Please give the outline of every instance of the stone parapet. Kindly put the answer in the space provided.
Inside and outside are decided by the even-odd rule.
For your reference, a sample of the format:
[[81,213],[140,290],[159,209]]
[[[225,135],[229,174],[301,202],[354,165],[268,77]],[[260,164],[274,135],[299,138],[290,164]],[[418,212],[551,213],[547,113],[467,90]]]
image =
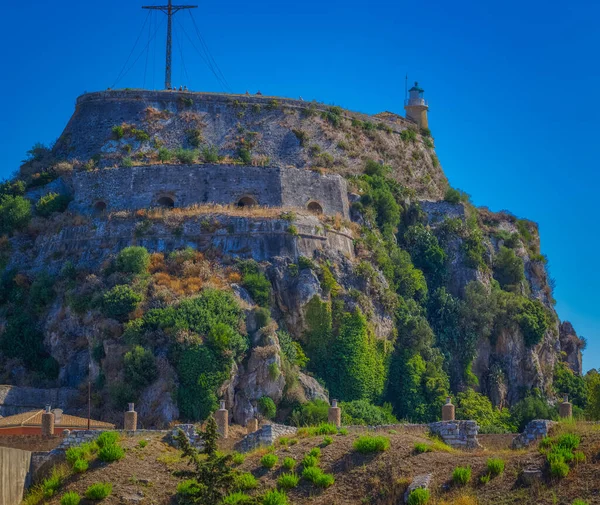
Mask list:
[[476,421],[470,420],[462,420],[458,421],[442,421],[428,424],[430,432],[434,434],[440,436],[445,443],[451,447],[461,449],[471,449],[480,448],[481,446],[477,438],[479,428]]
[[248,435],[235,445],[235,449],[240,452],[248,452],[259,447],[272,445],[279,437],[287,435],[293,435],[297,433],[297,428],[278,424],[268,424],[263,426],[257,431]]
[[523,432],[516,436],[512,443],[513,449],[520,449],[526,447],[535,442],[547,436],[556,422],[548,420],[533,420],[527,424]]

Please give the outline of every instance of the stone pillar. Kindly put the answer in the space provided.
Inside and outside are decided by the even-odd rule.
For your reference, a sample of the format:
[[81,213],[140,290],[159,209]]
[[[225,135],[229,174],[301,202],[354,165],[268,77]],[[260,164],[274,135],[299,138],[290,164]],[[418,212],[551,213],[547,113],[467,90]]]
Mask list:
[[54,435],[54,426],[55,420],[54,413],[52,413],[50,405],[47,405],[44,413],[42,413],[41,428],[41,432],[42,436],[47,437]]
[[568,401],[568,395],[566,394],[565,393],[563,401],[559,406],[559,414],[561,418],[572,418],[572,405],[573,404]]
[[217,424],[218,431],[222,438],[228,438],[228,412],[225,406],[225,401],[220,401],[220,409],[215,412],[215,420]]
[[124,419],[124,431],[137,431],[137,413],[134,409],[134,404],[129,402],[128,406],[128,410],[125,414]]
[[337,404],[337,400],[333,399],[331,406],[328,411],[328,423],[335,425],[338,429],[341,425],[341,410]]
[[258,420],[255,418],[253,418],[248,421],[246,426],[247,428],[247,433],[250,434],[255,432],[258,431]]
[[442,410],[442,421],[454,421],[455,419],[455,407],[451,402],[451,397],[447,397],[447,401],[445,405],[443,405]]

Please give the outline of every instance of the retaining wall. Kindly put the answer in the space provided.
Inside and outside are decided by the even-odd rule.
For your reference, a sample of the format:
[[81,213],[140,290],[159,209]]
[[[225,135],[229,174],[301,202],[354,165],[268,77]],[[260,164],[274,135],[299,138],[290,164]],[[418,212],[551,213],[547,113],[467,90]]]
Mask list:
[[549,420],[531,420],[526,426],[523,432],[518,435],[512,442],[513,449],[520,449],[528,446],[536,441],[548,436],[552,427],[557,423]]
[[287,435],[293,435],[297,433],[297,428],[278,424],[268,424],[262,426],[259,430],[248,435],[235,445],[235,449],[240,452],[248,452],[259,447],[272,445],[279,437]]
[[4,447],[0,447],[0,505],[17,505],[21,502],[24,492],[30,481],[30,477],[29,473],[31,462],[31,452],[18,449]]

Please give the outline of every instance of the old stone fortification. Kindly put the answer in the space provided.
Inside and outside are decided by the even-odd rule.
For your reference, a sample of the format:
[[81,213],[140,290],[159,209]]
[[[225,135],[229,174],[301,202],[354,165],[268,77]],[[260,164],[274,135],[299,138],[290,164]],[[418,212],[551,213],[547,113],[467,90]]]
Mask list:
[[58,406],[72,413],[72,409],[77,405],[79,397],[79,390],[70,388],[61,388],[45,389],[26,387],[21,387],[6,385],[0,385],[0,416],[4,417],[34,410],[38,410],[46,405]]
[[313,208],[317,212],[333,215],[339,214],[348,219],[349,214],[346,182],[340,175],[322,175],[308,170],[230,165],[153,165],[127,168],[109,169],[76,173],[73,178],[74,198],[70,208],[81,213],[91,213],[101,209],[109,211],[146,209],[150,207],[164,205],[179,207],[210,203],[221,204],[251,204],[273,207]]

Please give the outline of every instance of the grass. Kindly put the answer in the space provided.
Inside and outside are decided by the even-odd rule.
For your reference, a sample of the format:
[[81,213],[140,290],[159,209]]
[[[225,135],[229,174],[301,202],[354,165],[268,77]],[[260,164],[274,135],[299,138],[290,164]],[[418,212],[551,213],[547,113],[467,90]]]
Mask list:
[[430,495],[429,490],[422,488],[417,488],[412,491],[408,497],[407,504],[410,505],[425,505],[429,501]]
[[295,467],[297,463],[295,459],[291,457],[285,457],[283,461],[282,465],[284,469],[289,470],[293,470]]
[[388,437],[380,436],[373,436],[365,435],[360,437],[353,443],[354,450],[362,454],[367,454],[386,451],[390,446],[390,441]]
[[465,467],[456,467],[453,472],[452,477],[452,481],[455,485],[459,485],[463,486],[469,483],[471,479],[471,466]]
[[503,459],[499,458],[489,458],[486,463],[487,469],[490,475],[494,477],[499,475],[503,473],[505,468],[505,463]]
[[258,482],[256,478],[250,473],[243,473],[236,476],[235,481],[235,489],[244,491],[254,489],[258,486]]
[[262,505],[288,505],[288,498],[284,491],[272,490],[266,493],[263,497],[262,501]]
[[323,439],[321,446],[325,447],[333,443],[333,438],[330,436],[325,436]]
[[266,454],[261,458],[260,463],[262,467],[267,469],[271,469],[276,465],[278,461],[278,457],[274,454],[268,453],[270,454]]
[[119,433],[112,431],[105,431],[99,435],[96,441],[97,446],[100,448],[117,444],[120,438]]
[[558,460],[556,461],[550,462],[550,473],[552,477],[560,479],[567,477],[569,473],[570,469],[567,463],[563,461]]
[[233,464],[238,465],[240,465],[245,461],[246,457],[245,455],[237,452],[234,452],[232,456],[232,460]]
[[72,468],[75,473],[82,473],[88,470],[89,466],[89,464],[87,460],[83,459],[78,459],[72,464]]
[[148,445],[148,441],[146,440],[140,440],[138,443],[138,447],[143,449],[144,448]]
[[320,458],[321,454],[321,451],[319,447],[315,447],[311,449],[308,454],[309,456],[313,456],[317,458]]
[[249,503],[252,503],[252,498],[248,495],[242,492],[234,492],[226,496],[220,503],[224,505],[241,505]]
[[286,490],[294,488],[298,485],[300,479],[298,475],[292,472],[293,473],[285,473],[280,476],[277,481],[277,488]]
[[427,444],[423,443],[415,443],[414,446],[414,452],[418,454],[429,452],[433,451],[432,450],[431,446]]
[[117,461],[121,459],[125,456],[125,450],[119,446],[115,444],[116,445],[111,445],[103,447],[99,450],[98,455],[98,459],[104,462],[112,462]]
[[66,492],[62,497],[60,503],[62,505],[78,505],[81,499],[79,495],[75,492]]
[[85,493],[85,498],[92,500],[101,500],[105,498],[111,494],[112,490],[112,484],[104,482],[99,482],[93,484],[88,487]]
[[317,426],[300,428],[297,433],[299,437],[305,437],[327,435],[337,435],[338,431],[337,427],[333,424],[323,423]]
[[328,474],[324,473],[321,469],[315,466],[304,468],[304,469],[302,474],[303,478],[319,487],[325,488],[329,487],[334,484],[335,480],[332,474]]
[[314,467],[318,465],[318,458],[314,456],[308,455],[307,455],[303,458],[302,463],[303,468]]

